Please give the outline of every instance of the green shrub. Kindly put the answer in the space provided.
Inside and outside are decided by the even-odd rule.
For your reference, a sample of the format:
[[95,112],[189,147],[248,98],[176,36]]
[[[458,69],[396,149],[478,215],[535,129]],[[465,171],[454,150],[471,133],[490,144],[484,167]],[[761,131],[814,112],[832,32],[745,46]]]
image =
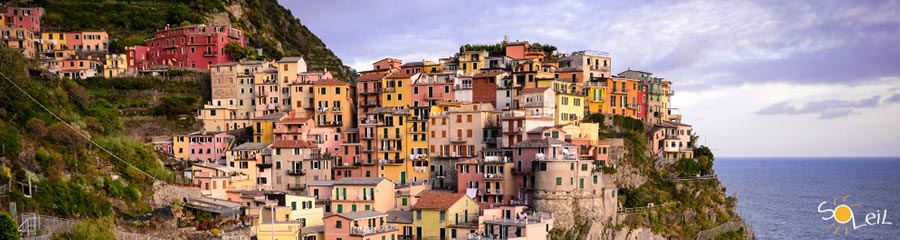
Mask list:
[[19,239],[18,230],[18,225],[14,219],[6,212],[0,211],[0,239],[17,240]]
[[192,96],[166,96],[161,99],[161,103],[152,109],[153,114],[159,116],[165,116],[170,119],[173,119],[180,115],[184,115],[193,113],[196,108],[197,98]]
[[75,225],[70,233],[61,236],[66,239],[83,239],[106,240],[116,240],[114,231],[115,227],[114,221],[112,217],[103,217],[92,219],[84,220]]
[[66,217],[94,217],[108,216],[112,214],[111,206],[107,199],[90,192],[80,184],[72,181],[45,181],[37,183],[34,192],[33,197],[36,203],[42,209],[47,210],[55,215]]

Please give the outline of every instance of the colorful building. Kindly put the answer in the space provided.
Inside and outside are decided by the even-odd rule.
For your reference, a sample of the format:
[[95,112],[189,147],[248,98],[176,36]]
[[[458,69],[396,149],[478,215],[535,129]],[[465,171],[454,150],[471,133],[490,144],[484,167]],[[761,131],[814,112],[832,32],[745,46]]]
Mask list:
[[490,147],[496,149],[496,138],[499,134],[499,112],[489,103],[469,103],[449,102],[433,107],[432,114],[428,122],[428,153],[432,160],[431,169],[432,188],[437,189],[456,189],[456,164],[463,160],[480,156],[484,150]]
[[310,195],[306,188],[311,181],[330,180],[332,174],[331,161],[323,156],[317,146],[305,140],[275,140],[271,146],[272,152],[272,159],[275,166],[273,173],[274,181],[272,184],[274,190],[286,191],[300,195]]
[[512,174],[515,167],[511,158],[503,156],[487,156],[480,158],[469,159],[456,164],[456,174],[459,179],[457,185],[456,192],[463,193],[474,193],[475,199],[480,203],[482,208],[490,208],[497,206],[510,204],[514,199],[516,192],[515,182]]
[[397,239],[397,225],[387,222],[388,214],[376,211],[369,210],[365,211],[350,212],[334,214],[325,218],[325,240],[360,240],[383,239]]
[[146,40],[145,44],[149,49],[146,54],[147,63],[151,66],[159,65],[199,69],[206,69],[215,64],[228,62],[232,60],[224,50],[229,43],[235,43],[245,47],[245,37],[242,31],[235,28],[223,26],[191,25],[189,26],[171,28],[167,25],[164,29],[156,31],[153,38]]
[[127,69],[127,64],[126,66],[127,61],[125,55],[121,54],[110,54],[106,56],[106,62],[103,68],[103,73],[104,77],[109,78],[119,77],[124,76]]
[[230,148],[234,141],[234,136],[228,134],[223,132],[217,133],[205,133],[198,132],[185,135],[178,135],[174,137],[173,142],[174,158],[187,161],[198,160],[208,163],[218,163],[224,159],[226,150]]
[[41,32],[41,19],[45,12],[44,8],[36,7],[29,8],[15,7],[7,7],[5,10],[3,19],[4,25],[1,27],[18,28],[26,29],[32,32]]
[[330,204],[332,212],[338,214],[350,212],[367,211],[372,210],[382,212],[386,212],[394,209],[395,193],[395,184],[383,178],[372,178],[350,177],[334,181]]
[[415,228],[413,236],[417,239],[465,239],[470,232],[475,232],[478,228],[478,218],[480,209],[479,204],[463,193],[425,192],[413,208],[414,217],[413,226]]
[[35,59],[37,56],[37,50],[35,46],[35,33],[27,28],[19,27],[12,28],[8,27],[0,27],[0,37],[2,37],[2,43],[7,47],[18,50],[25,58]]

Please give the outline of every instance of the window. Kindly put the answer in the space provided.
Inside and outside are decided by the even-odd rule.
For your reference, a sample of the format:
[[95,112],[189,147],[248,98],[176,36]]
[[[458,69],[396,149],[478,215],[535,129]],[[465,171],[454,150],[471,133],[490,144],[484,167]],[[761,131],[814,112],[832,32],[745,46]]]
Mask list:
[[416,210],[416,218],[417,220],[421,220],[422,218],[422,214],[421,210]]
[[342,221],[338,220],[337,222],[336,220],[335,228],[342,228]]
[[297,207],[296,202],[291,202],[291,206],[292,210],[297,210]]
[[441,221],[445,221],[446,219],[446,212],[444,211],[440,211],[439,220]]
[[556,184],[557,186],[561,186],[562,182],[562,178],[560,177],[556,177]]

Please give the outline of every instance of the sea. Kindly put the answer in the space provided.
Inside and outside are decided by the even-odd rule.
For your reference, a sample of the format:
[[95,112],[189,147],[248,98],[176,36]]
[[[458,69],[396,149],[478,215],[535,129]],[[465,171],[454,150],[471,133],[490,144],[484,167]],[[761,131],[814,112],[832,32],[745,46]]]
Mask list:
[[[716,157],[714,168],[728,195],[738,197],[738,212],[752,228],[758,239],[900,239],[900,157],[854,157],[800,158],[756,158]],[[851,208],[853,219],[844,225],[833,219],[822,220],[832,216],[832,212],[820,212],[820,203],[822,210],[835,209],[834,201],[839,205],[845,204]],[[867,224],[866,215],[873,217]]]

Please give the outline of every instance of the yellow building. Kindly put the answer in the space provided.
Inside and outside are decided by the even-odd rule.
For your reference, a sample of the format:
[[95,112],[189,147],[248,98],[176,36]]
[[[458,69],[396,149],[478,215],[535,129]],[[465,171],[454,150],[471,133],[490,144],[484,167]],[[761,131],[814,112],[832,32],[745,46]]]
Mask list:
[[337,214],[348,212],[366,211],[371,210],[382,212],[390,211],[394,208],[395,193],[395,184],[383,178],[374,178],[348,177],[335,181],[333,185],[333,191],[331,199],[331,212]]
[[274,136],[273,131],[277,122],[279,121],[287,115],[285,112],[277,112],[252,119],[252,126],[251,126],[254,137],[253,136],[253,141],[259,143],[272,143]]
[[[242,174],[248,176],[251,185],[246,186],[242,186],[234,184],[230,185],[236,190],[242,190],[257,189],[257,185],[267,185],[267,183],[260,183],[260,168],[266,167],[263,158],[264,150],[268,148],[270,144],[266,143],[245,143],[227,151],[226,156],[226,160],[227,166],[234,168]],[[272,165],[270,161],[268,165]]]
[[421,111],[414,112],[409,110],[412,103],[411,79],[417,78],[419,74],[411,73],[399,73],[390,75],[383,79],[381,96],[382,106],[373,110],[369,113],[375,117],[379,123],[375,131],[378,138],[377,153],[378,162],[382,165],[380,176],[401,184],[406,184],[411,181],[417,182],[429,179],[430,175],[427,153],[428,143],[425,128],[427,116],[421,115]]
[[586,114],[600,113],[604,113],[608,111],[605,107],[609,105],[606,104],[608,98],[607,94],[606,87],[598,83],[590,82],[585,84],[584,88],[585,96],[585,108]]
[[289,240],[296,240],[303,226],[301,221],[291,220],[292,216],[292,212],[290,207],[282,206],[264,206],[266,207],[252,208],[247,209],[248,215],[257,216],[257,222],[256,226],[252,227],[255,233],[257,238],[262,239]]
[[43,52],[59,50],[64,50],[68,49],[66,42],[66,37],[65,39],[66,34],[61,32],[43,32],[40,37],[41,37],[39,48],[40,51]]
[[424,192],[421,197],[413,208],[413,219],[414,234],[417,239],[452,239],[465,238],[470,233],[478,229],[478,219],[480,207],[476,202],[463,193],[452,193]]
[[6,20],[4,15],[0,14],[0,26],[6,26]]
[[291,216],[290,220],[299,221],[301,222],[303,227],[319,226],[323,226],[324,208],[320,206],[318,208],[315,204],[316,200],[315,197],[309,196],[302,196],[286,194],[285,197],[285,205],[291,209]]
[[555,95],[556,100],[555,101],[556,104],[554,116],[555,125],[562,125],[584,120],[584,96],[574,92],[569,92],[557,91]]
[[463,71],[464,75],[469,76],[479,73],[481,69],[489,67],[485,64],[485,59],[488,55],[488,51],[463,51],[458,55],[459,59],[459,69]]
[[347,82],[331,79],[324,79],[316,82],[314,89],[314,100],[316,109],[314,118],[317,127],[339,127],[341,133],[354,127],[353,117],[355,113],[354,101],[352,97],[350,86]]
[[126,70],[126,56],[123,54],[111,54],[106,56],[106,62],[103,68],[104,77],[108,78],[119,77],[124,75]]

